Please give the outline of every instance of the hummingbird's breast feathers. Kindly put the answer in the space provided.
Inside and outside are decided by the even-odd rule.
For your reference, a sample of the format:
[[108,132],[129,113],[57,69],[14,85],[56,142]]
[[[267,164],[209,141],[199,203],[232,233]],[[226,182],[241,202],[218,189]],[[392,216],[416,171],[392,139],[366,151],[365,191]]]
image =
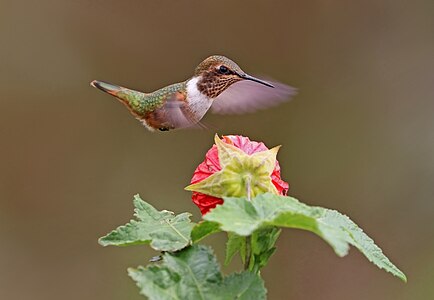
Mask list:
[[212,105],[212,97],[200,90],[199,85],[203,80],[200,76],[196,76],[187,81],[186,87],[187,95],[187,101],[189,109],[199,120],[201,119]]

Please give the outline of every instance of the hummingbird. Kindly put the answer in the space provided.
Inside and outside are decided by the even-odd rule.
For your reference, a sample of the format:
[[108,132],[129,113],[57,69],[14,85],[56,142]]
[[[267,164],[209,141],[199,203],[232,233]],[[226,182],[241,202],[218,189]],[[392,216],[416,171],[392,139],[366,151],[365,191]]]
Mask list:
[[247,74],[233,61],[223,56],[214,55],[207,58],[197,66],[192,77],[185,81],[167,86],[150,93],[145,93],[106,82],[94,80],[90,85],[117,98],[130,112],[137,119],[150,131],[158,130],[163,131],[198,126],[202,126],[200,121],[208,111],[219,114],[239,114],[252,112],[256,110],[273,106],[290,99],[296,93],[296,89],[278,82],[266,81]]

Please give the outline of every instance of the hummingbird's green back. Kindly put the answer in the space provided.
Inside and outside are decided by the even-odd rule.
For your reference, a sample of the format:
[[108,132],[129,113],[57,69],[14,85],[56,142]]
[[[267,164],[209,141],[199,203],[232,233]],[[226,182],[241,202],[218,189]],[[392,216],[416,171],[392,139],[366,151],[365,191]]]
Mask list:
[[142,116],[149,112],[155,111],[157,109],[163,106],[164,103],[174,94],[178,92],[185,93],[186,87],[186,82],[182,82],[173,84],[150,93],[143,93],[138,91],[127,89],[123,89],[116,93],[116,97],[120,98],[132,110],[137,114]]

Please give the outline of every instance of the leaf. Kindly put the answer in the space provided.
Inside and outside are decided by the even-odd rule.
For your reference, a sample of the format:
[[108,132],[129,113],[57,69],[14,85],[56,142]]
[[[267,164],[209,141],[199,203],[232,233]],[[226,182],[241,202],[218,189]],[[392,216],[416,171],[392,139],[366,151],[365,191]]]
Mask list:
[[222,299],[235,299],[239,300],[266,299],[266,291],[263,280],[257,275],[253,273],[249,272],[244,272],[240,273],[232,274],[225,278],[223,286],[225,287],[224,295],[221,295]]
[[320,207],[312,207],[302,203],[296,199],[291,197],[282,196],[266,193],[258,196],[250,202],[243,198],[224,198],[224,204],[218,206],[204,216],[205,220],[219,223],[222,230],[234,233],[243,236],[251,235],[257,230],[265,226],[275,226],[301,229],[310,231],[323,238],[326,242],[330,244],[338,256],[345,256],[348,252],[350,244],[359,249],[369,260],[380,268],[386,270],[406,282],[406,277],[382,252],[372,239],[368,236],[352,221],[346,216],[336,211]]
[[241,257],[244,263],[245,258],[246,246],[246,238],[231,232],[228,232],[228,239],[226,245],[226,251],[225,260],[224,264],[227,265],[230,263],[234,255],[240,251],[241,253]]
[[192,242],[195,243],[214,233],[221,232],[220,227],[218,223],[206,221],[201,221],[201,222],[195,225],[192,230],[191,235]]
[[316,207],[310,207],[293,198],[274,195],[272,194],[262,194],[254,199],[250,202],[242,198],[225,198],[224,204],[216,207],[209,213],[204,216],[205,220],[216,222],[221,224],[221,229],[227,231],[231,231],[243,236],[251,235],[256,230],[263,226],[271,225],[284,227],[304,229],[314,232],[325,239],[334,249],[339,256],[343,256],[347,254],[348,250],[348,245],[344,239],[346,235],[336,228],[331,227],[317,221],[322,215],[323,209]]
[[391,273],[406,282],[407,279],[404,273],[400,270],[384,255],[382,251],[369,236],[364,233],[362,229],[347,216],[333,210],[327,209],[323,219],[323,221],[333,226],[339,227],[347,233],[347,242],[355,247],[367,257],[367,259],[376,265],[381,269],[383,269]]
[[176,253],[164,253],[162,264],[156,265],[152,265],[146,268],[140,267],[137,269],[129,269],[129,274],[139,287],[142,294],[148,297],[152,300],[181,299],[207,299],[214,300],[237,299],[265,299],[266,291],[262,279],[257,275],[247,272],[236,274],[223,278],[217,261],[210,248],[202,245],[194,245]]
[[270,258],[274,253],[276,249],[274,246],[281,232],[281,229],[276,227],[265,227],[257,230],[252,234],[251,245],[252,249],[253,261],[251,261],[251,269],[255,272],[265,266]]
[[174,213],[166,210],[158,211],[152,206],[144,201],[137,194],[134,198],[135,213],[134,215],[139,221],[132,220],[125,225],[119,227],[103,237],[99,239],[99,243],[104,246],[111,245],[120,246],[124,246],[142,244],[149,244],[154,249],[160,251],[177,251],[189,245],[190,241],[190,234],[194,223],[190,222],[190,213],[182,213],[175,216]]

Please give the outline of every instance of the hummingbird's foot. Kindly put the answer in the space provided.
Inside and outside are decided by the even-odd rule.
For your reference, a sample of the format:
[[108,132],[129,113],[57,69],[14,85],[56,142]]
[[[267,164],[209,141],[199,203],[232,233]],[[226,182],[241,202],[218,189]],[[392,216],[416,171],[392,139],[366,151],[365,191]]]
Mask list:
[[168,131],[171,129],[168,127],[160,127],[159,130],[162,131]]

